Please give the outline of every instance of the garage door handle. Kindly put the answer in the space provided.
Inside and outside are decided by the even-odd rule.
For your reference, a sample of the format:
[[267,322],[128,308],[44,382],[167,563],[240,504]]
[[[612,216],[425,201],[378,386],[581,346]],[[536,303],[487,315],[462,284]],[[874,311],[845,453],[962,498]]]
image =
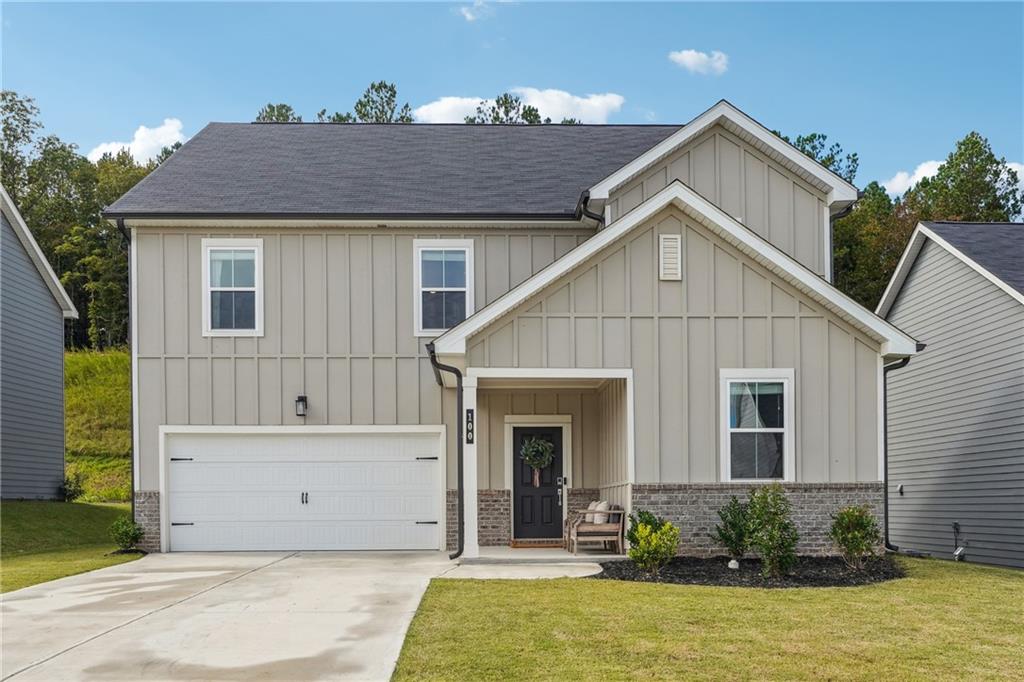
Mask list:
[[436,521],[415,521],[416,525],[436,525],[439,523]]
[[189,522],[173,522],[172,521],[171,526],[193,526],[194,524],[195,523]]
[[415,459],[419,461],[426,460],[433,460],[435,461],[439,459],[437,456],[424,456],[422,457],[416,457]]
[[170,461],[174,462],[175,461],[193,461],[193,458],[187,457],[189,458],[183,457],[172,457],[171,456]]

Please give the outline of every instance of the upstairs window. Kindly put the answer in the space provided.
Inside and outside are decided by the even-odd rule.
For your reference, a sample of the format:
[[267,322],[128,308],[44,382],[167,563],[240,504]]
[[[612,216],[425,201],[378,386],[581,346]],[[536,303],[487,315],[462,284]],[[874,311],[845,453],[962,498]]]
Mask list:
[[415,240],[414,287],[415,328],[417,336],[435,336],[458,324],[473,313],[473,245],[471,240]]
[[205,336],[261,336],[263,332],[262,251],[262,239],[204,239],[202,244],[203,254],[203,312]]
[[746,370],[723,370],[721,371],[722,417],[721,441],[722,459],[722,480],[727,481],[794,481],[792,417],[793,409],[792,398],[793,370],[780,369]]

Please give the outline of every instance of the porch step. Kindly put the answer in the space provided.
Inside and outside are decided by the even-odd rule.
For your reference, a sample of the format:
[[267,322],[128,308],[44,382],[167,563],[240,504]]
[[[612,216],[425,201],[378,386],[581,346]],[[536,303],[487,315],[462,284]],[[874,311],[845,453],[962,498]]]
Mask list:
[[551,565],[566,564],[597,563],[628,558],[626,556],[606,553],[582,553],[574,555],[562,550],[550,550],[500,548],[506,551],[492,552],[482,550],[480,556],[475,558],[460,557],[458,563],[468,565],[503,565],[546,564]]

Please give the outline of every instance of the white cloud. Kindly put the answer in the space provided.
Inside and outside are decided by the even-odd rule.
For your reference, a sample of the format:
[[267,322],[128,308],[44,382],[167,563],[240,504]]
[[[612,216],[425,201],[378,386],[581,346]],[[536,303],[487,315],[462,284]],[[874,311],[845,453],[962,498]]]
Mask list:
[[470,5],[463,5],[458,8],[459,14],[468,22],[472,23],[489,14],[491,8],[488,6],[484,0],[476,0]]
[[115,154],[126,147],[137,162],[144,163],[155,157],[163,147],[172,145],[178,142],[184,142],[186,138],[182,132],[183,123],[178,119],[174,118],[165,118],[161,126],[150,128],[144,125],[140,125],[134,134],[131,142],[105,142],[100,144],[87,153],[87,158],[94,162],[107,153]]
[[720,76],[728,70],[728,54],[717,50],[712,51],[710,55],[704,52],[691,49],[669,52],[668,59],[691,73]]
[[540,89],[528,87],[512,88],[513,93],[519,95],[525,104],[536,107],[543,118],[549,117],[556,123],[565,118],[574,118],[583,123],[606,123],[609,115],[618,112],[625,101],[624,97],[615,93],[591,94],[582,97],[557,89]]
[[919,164],[912,173],[905,171],[899,171],[890,179],[882,183],[888,193],[892,196],[896,196],[901,195],[909,189],[925,178],[934,176],[937,172],[942,162],[940,161],[930,160]]
[[475,113],[476,109],[482,98],[471,97],[445,96],[412,110],[414,117],[417,121],[425,123],[462,123],[466,117]]
[[[517,87],[509,90],[520,97],[525,105],[536,107],[541,116],[558,122],[565,118],[574,118],[584,123],[606,123],[609,115],[619,111],[625,101],[624,97],[615,93],[591,94],[579,96],[557,89],[541,89],[529,87]],[[493,100],[477,97],[445,96],[414,109],[413,113],[416,121],[426,123],[439,123],[462,122],[466,116],[473,115],[482,100],[487,107]]]

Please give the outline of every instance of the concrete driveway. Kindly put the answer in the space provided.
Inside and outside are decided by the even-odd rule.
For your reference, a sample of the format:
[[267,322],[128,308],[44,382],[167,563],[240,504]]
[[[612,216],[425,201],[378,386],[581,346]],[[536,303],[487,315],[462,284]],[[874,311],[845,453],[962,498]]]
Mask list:
[[2,675],[17,680],[235,680],[389,679],[408,627],[429,581],[454,567],[441,552],[177,554],[150,555],[138,561],[19,590],[2,597]]

